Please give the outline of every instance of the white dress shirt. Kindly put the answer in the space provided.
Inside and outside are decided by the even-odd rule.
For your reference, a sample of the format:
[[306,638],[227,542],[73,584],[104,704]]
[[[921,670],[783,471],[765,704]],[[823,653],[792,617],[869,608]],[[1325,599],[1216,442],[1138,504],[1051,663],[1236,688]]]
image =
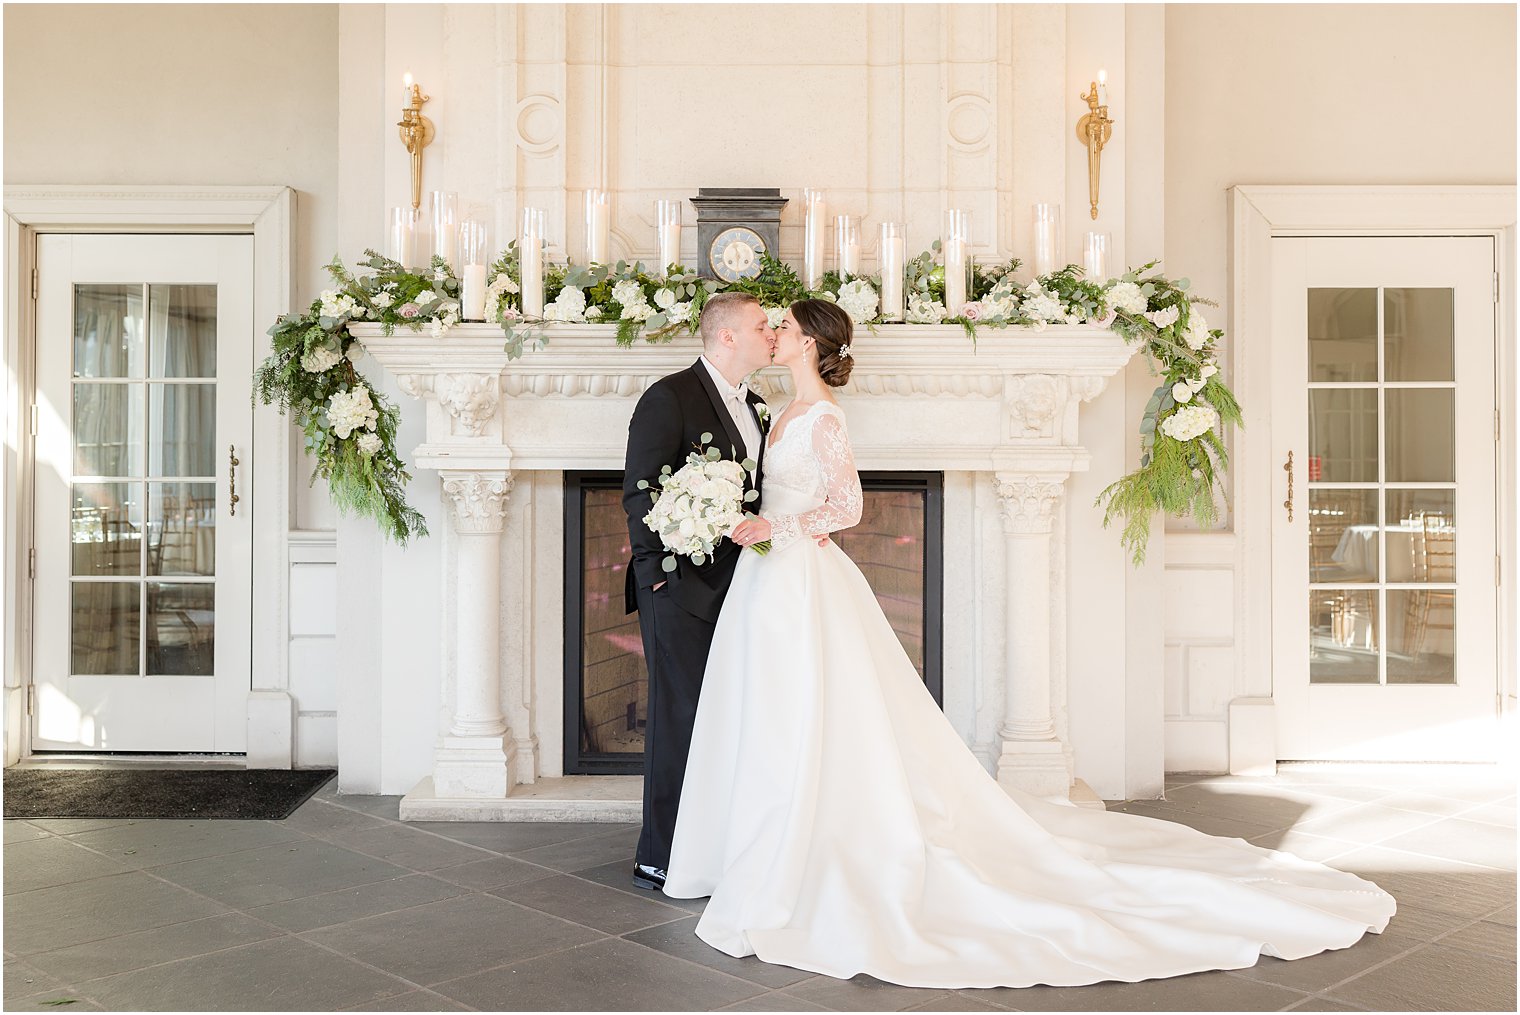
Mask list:
[[762,435],[754,414],[747,403],[748,386],[742,382],[736,386],[729,383],[712,363],[703,354],[701,361],[710,373],[720,397],[724,402],[744,441],[746,457],[758,461],[762,439]]

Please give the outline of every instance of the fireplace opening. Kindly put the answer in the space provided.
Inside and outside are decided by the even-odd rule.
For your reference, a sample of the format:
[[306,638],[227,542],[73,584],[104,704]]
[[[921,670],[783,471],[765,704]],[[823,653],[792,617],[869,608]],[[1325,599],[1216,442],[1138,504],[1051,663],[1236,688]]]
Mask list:
[[[624,580],[630,552],[625,516],[621,503],[622,473],[603,471],[565,472],[565,695],[565,774],[642,774],[647,685],[638,615],[624,613]],[[924,472],[871,472],[860,475],[865,496],[861,524],[834,537],[839,545],[862,570],[904,648],[936,701],[942,704],[943,556],[943,474]]]

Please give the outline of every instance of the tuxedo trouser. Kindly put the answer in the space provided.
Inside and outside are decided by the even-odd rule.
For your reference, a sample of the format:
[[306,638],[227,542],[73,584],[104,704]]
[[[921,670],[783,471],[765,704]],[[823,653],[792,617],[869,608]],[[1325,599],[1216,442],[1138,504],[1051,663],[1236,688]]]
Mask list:
[[645,730],[643,824],[636,852],[636,862],[661,870],[667,869],[706,661],[717,623],[692,615],[673,602],[666,590],[637,589],[637,601],[648,676],[647,720]]

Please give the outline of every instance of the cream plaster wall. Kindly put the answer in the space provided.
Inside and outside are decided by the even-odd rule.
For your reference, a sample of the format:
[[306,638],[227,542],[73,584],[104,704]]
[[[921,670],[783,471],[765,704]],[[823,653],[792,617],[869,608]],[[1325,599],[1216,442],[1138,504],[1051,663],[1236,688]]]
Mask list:
[[[323,279],[320,269],[337,249],[337,6],[332,4],[34,5],[8,4],[4,8],[4,180],[5,184],[285,185],[297,190],[296,291],[301,302],[313,298]],[[293,437],[292,528],[332,529],[334,514],[323,487],[306,485],[310,470]]]
[[[1221,325],[1227,320],[1230,277],[1226,188],[1246,184],[1514,184],[1516,180],[1516,14],[1514,5],[1206,5],[1167,5],[1165,40],[1165,267],[1192,278],[1194,292],[1222,303],[1208,318]],[[1225,770],[1227,759],[1227,711],[1237,680],[1232,595],[1249,576],[1235,575],[1233,533],[1191,534],[1187,522],[1172,522],[1167,545],[1166,697],[1168,770]],[[1247,423],[1265,419],[1269,406],[1244,405]],[[1271,463],[1237,462],[1238,467],[1271,467]]]

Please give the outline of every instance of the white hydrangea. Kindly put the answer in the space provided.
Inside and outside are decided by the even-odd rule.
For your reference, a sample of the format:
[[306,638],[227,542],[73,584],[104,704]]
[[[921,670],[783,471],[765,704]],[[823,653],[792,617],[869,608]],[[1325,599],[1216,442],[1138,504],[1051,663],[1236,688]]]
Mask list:
[[868,281],[861,278],[844,283],[841,287],[837,299],[838,305],[847,312],[855,323],[866,323],[876,318],[879,301],[878,294]]
[[623,304],[621,318],[641,322],[645,321],[654,313],[654,309],[651,305],[641,299],[637,302]]
[[316,347],[304,354],[301,360],[301,367],[308,372],[319,374],[329,370],[343,359],[343,354],[331,345],[326,344]]
[[1207,344],[1210,339],[1208,326],[1204,315],[1196,311],[1190,311],[1188,324],[1182,336],[1189,347],[1196,351],[1202,350]]
[[1022,298],[1023,315],[1033,321],[1042,322],[1057,322],[1066,320],[1067,309],[1063,301],[1057,294],[1047,291],[1036,282],[1031,282],[1024,290]]
[[586,319],[586,300],[584,291],[578,287],[566,285],[553,302],[544,307],[544,320],[574,323],[583,323]]
[[369,389],[362,385],[358,385],[346,392],[338,392],[329,399],[327,414],[334,433],[341,439],[347,439],[354,430],[373,430],[377,422],[378,412],[371,402]]
[[1164,329],[1176,322],[1180,315],[1180,309],[1174,305],[1163,309],[1147,313],[1143,315],[1159,329]]
[[768,308],[763,308],[767,318],[768,326],[773,329],[779,326],[786,313],[786,308],[782,307],[770,307]]
[[1130,281],[1116,281],[1105,292],[1104,297],[1106,304],[1112,309],[1132,314],[1140,314],[1146,312],[1148,301],[1138,284]]
[[382,442],[380,437],[377,433],[366,431],[361,433],[356,442],[359,450],[366,455],[373,455],[381,449]]
[[1219,418],[1217,412],[1205,403],[1200,402],[1183,406],[1160,423],[1160,428],[1164,434],[1178,441],[1185,442],[1193,440],[1216,426]]
[[942,322],[946,315],[946,309],[942,302],[928,299],[923,293],[914,292],[909,295],[908,305],[905,318],[910,323],[916,323],[937,324]]
[[323,290],[320,295],[321,304],[320,309],[320,316],[336,318],[354,313],[355,304],[353,298],[336,290]]
[[675,302],[667,311],[667,318],[669,323],[678,324],[685,323],[690,319],[691,305],[691,301]]
[[430,321],[430,333],[433,338],[441,338],[458,320],[458,313],[451,308]]
[[636,281],[629,279],[625,279],[614,284],[612,291],[612,298],[624,307],[645,302],[642,286]]

